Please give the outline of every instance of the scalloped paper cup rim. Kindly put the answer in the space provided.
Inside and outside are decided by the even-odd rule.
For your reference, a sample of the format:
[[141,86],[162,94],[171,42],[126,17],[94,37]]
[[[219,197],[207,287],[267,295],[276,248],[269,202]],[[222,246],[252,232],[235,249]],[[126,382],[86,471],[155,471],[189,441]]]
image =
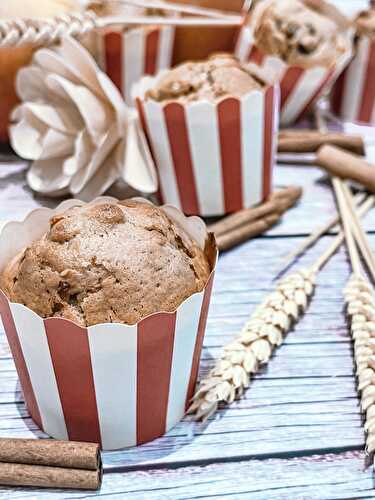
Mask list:
[[[48,231],[50,218],[56,214],[77,206],[94,205],[104,203],[116,203],[120,200],[114,197],[105,196],[98,197],[88,203],[75,199],[69,199],[62,202],[54,209],[43,207],[32,210],[22,221],[9,221],[0,229],[0,274],[6,265],[31,243],[39,238]],[[170,204],[165,204],[160,207],[168,216],[172,220],[186,232],[194,242],[195,241],[202,250],[206,250],[208,260],[211,268],[211,272],[207,282],[208,283],[216,267],[218,255],[218,251],[213,233],[208,233],[205,224],[201,218],[197,216],[185,216],[182,211]],[[179,307],[191,297],[190,295],[172,311],[166,311],[160,310],[151,314],[132,324],[126,323],[131,326],[135,325],[144,320],[161,313],[166,314],[174,314]],[[67,321],[82,328],[82,326],[71,320],[58,317],[52,317],[50,318],[45,318],[46,322],[49,319]],[[152,204],[152,202],[144,198],[138,197],[134,197],[130,199]],[[19,304],[36,316],[42,319],[39,315],[26,306]],[[13,303],[7,297],[3,290],[0,291],[9,303]],[[122,325],[124,323],[102,323],[99,325],[114,324]],[[17,235],[15,242],[13,235]],[[194,292],[194,295],[202,292]]]
[[145,99],[146,92],[155,86],[163,76],[167,74],[170,70],[166,69],[161,71],[156,76],[150,76],[148,75],[143,77],[133,86],[132,93],[132,97],[134,100],[138,99],[143,102],[152,102],[157,105],[162,109],[169,105],[178,104],[190,109],[199,106],[203,103],[211,105],[213,108],[217,107],[222,103],[228,100],[235,100],[239,102],[247,100],[250,96],[264,94],[271,88],[278,87],[278,82],[268,83],[260,90],[254,89],[241,96],[237,96],[225,95],[213,101],[205,98],[194,101],[187,101],[176,99],[170,99],[163,101],[157,101],[153,99]]

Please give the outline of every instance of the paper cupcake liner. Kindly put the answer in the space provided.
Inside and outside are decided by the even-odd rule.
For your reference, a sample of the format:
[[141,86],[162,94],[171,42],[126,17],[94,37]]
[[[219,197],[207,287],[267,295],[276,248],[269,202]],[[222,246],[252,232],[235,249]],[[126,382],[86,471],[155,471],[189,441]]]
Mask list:
[[170,203],[187,213],[205,216],[217,216],[236,211],[259,203],[269,195],[271,188],[272,169],[274,162],[277,137],[279,87],[270,87],[265,91],[254,91],[241,98],[226,98],[217,103],[203,101],[186,103],[174,102],[163,103],[142,99],[146,87],[151,86],[154,79],[145,79],[139,84],[137,102],[142,124],[150,145],[158,171],[161,197],[164,202]]
[[172,59],[175,34],[175,28],[171,26],[148,29],[144,27],[131,29],[124,31],[112,31],[107,33],[101,37],[101,43],[102,63],[103,69],[115,84],[122,94],[129,105],[133,103],[131,95],[131,89],[134,83],[145,75],[156,75],[160,70],[170,68]]
[[[204,290],[189,297],[172,313],[158,312],[133,325],[107,323],[84,328],[62,318],[42,318],[23,305],[10,302],[0,290],[0,311],[28,409],[33,419],[44,432],[57,439],[97,442],[105,449],[116,449],[137,445],[161,436],[175,425],[182,418],[195,387],[213,280],[216,257],[215,243],[208,240],[204,224],[200,219],[185,217],[172,206],[163,209],[194,238],[201,247],[206,242],[207,254],[213,270]],[[84,203],[70,200],[60,205],[56,210],[44,209],[35,210],[21,223],[8,223],[0,233],[0,269],[23,248],[42,235],[49,227],[48,221],[54,213]],[[111,202],[114,198],[100,198],[91,203],[105,200]]]
[[280,92],[281,96],[280,101],[280,121],[282,125],[290,125],[296,122],[300,119],[308,112],[319,97],[328,92],[331,87],[347,65],[351,56],[351,52],[345,53],[337,62],[335,66],[329,68],[321,66],[305,69],[295,66],[290,66],[283,61],[279,57],[264,55],[253,43],[253,39],[250,27],[242,27],[238,38],[235,52],[238,58],[244,62],[252,62],[263,68],[267,74],[274,76],[275,80],[280,82]]
[[350,121],[368,123],[375,123],[375,42],[368,37],[364,36],[359,39],[356,54],[349,65],[345,70],[336,83],[332,93],[332,107],[334,112],[339,116]]

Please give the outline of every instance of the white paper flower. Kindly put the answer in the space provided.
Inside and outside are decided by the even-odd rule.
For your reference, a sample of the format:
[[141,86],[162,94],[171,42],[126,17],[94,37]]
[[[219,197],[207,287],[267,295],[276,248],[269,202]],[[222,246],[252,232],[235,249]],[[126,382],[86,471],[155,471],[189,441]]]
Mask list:
[[15,151],[22,157],[33,161],[26,178],[32,190],[51,196],[56,196],[69,193],[84,200],[89,200],[103,193],[117,180],[121,178],[133,188],[144,193],[156,192],[157,186],[156,172],[145,139],[138,122],[136,111],[127,107],[120,93],[108,77],[100,70],[91,56],[76,40],[66,36],[58,47],[37,51],[30,66],[21,69],[17,76],[17,92],[22,102],[13,112],[10,130],[11,143]]

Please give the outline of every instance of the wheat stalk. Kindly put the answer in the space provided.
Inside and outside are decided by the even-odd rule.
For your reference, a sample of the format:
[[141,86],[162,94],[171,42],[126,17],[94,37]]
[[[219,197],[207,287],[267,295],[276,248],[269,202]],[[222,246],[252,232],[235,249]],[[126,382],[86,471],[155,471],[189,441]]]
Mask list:
[[51,45],[59,41],[63,36],[67,35],[75,37],[83,36],[94,29],[97,25],[97,16],[90,11],[82,14],[78,13],[68,13],[46,20],[20,19],[0,19],[0,47],[4,48],[11,47],[17,47],[30,44],[38,47]]
[[[214,27],[233,26],[239,26],[243,23],[241,16],[226,14],[222,12],[210,9],[196,8],[192,6],[179,6],[174,5],[171,10],[199,14],[203,17],[193,15],[184,17],[162,16],[132,16],[125,14],[100,18],[92,11],[81,13],[66,13],[56,17],[47,19],[29,19],[25,18],[7,19],[0,19],[0,48],[18,47],[31,44],[36,47],[48,46],[58,42],[65,36],[80,37],[95,29],[102,29],[117,25],[129,26],[140,25],[179,26],[210,26]],[[136,5],[141,3],[145,6],[151,4],[146,0],[142,1],[128,0],[128,3]]]
[[[282,343],[284,335],[288,332],[293,323],[298,321],[307,307],[309,299],[313,293],[317,274],[344,241],[344,233],[340,232],[332,243],[310,268],[293,273],[284,278],[277,284],[275,289],[254,312],[236,339],[224,348],[223,353],[205,379],[202,380],[187,412],[194,415],[195,420],[206,420],[216,411],[220,402],[230,404],[243,393],[250,383],[250,377],[259,371],[262,365],[267,363],[276,347]],[[373,199],[369,197],[361,206],[357,212],[362,216],[373,206]],[[375,425],[375,409],[374,411],[374,427]]]
[[347,306],[347,312],[351,325],[350,331],[354,344],[354,356],[356,365],[357,381],[357,388],[361,395],[361,411],[365,412],[366,450],[369,455],[375,451],[375,300],[373,288],[364,274],[356,243],[361,250],[363,257],[366,257],[368,245],[366,233],[362,232],[361,243],[358,239],[359,232],[354,230],[354,226],[359,223],[353,215],[351,204],[352,198],[351,192],[341,180],[333,179],[333,184],[338,203],[347,246],[353,271],[351,276],[343,292]]
[[189,409],[188,413],[194,413],[196,419],[208,419],[217,409],[219,402],[232,403],[236,397],[240,396],[250,383],[250,376],[258,371],[261,365],[268,362],[274,349],[282,343],[284,334],[289,330],[293,321],[297,321],[307,306],[309,298],[314,290],[316,272],[313,268],[293,273],[281,280],[276,288],[253,313],[250,319],[245,325],[240,335],[235,341],[224,347],[224,353],[209,374],[206,379],[202,381]]
[[[304,239],[303,239],[299,245],[288,253],[283,259],[276,273],[277,276],[281,275],[286,269],[290,267],[292,263],[312,246],[325,234],[331,229],[335,227],[340,221],[340,217],[337,213],[329,219],[324,225],[320,226]],[[375,201],[375,197],[371,195],[367,197],[366,194],[358,194],[354,200],[357,207],[363,203],[363,201],[367,199],[367,204],[374,205]],[[361,217],[361,207],[358,213]]]
[[358,383],[357,387],[361,395],[361,411],[366,412],[365,421],[365,430],[367,434],[366,445],[366,449],[369,454],[375,452],[375,300],[373,290],[367,279],[361,274],[353,274],[344,290],[344,294],[347,305],[347,312],[351,322],[351,333],[354,344],[354,356],[356,364]]

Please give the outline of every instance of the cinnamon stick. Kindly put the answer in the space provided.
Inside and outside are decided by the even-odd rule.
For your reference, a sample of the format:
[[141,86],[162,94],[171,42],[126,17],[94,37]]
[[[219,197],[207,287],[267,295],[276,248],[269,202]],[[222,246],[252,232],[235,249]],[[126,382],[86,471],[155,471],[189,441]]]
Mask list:
[[55,467],[10,463],[0,463],[0,484],[10,486],[31,486],[47,488],[67,488],[89,490],[96,490],[100,487],[102,478],[102,469],[94,470],[72,469],[59,467]]
[[279,132],[278,148],[278,152],[289,153],[301,153],[316,152],[322,145],[331,145],[339,147],[359,155],[365,155],[365,147],[363,139],[360,135],[349,135],[341,133],[331,132],[322,132],[314,130],[294,130],[286,129]]
[[348,179],[353,180],[361,184],[371,192],[375,192],[375,167],[360,157],[336,147],[335,146],[325,145],[318,150],[316,158],[316,163],[323,168],[329,173],[334,176],[338,176],[342,179]]
[[16,439],[0,438],[0,462],[36,465],[41,465],[77,469],[97,470],[101,468],[100,449],[98,444],[67,441],[62,441],[46,439]]
[[234,229],[216,237],[216,239],[219,250],[227,250],[251,238],[263,233],[279,221],[281,217],[281,213],[272,213],[260,219],[235,228]]
[[214,232],[216,238],[241,226],[242,225],[250,223],[265,217],[265,216],[276,213],[280,215],[295,204],[302,194],[302,189],[299,187],[291,186],[275,192],[270,197],[268,201],[255,207],[244,209],[228,216],[212,224],[208,228],[209,232]]

